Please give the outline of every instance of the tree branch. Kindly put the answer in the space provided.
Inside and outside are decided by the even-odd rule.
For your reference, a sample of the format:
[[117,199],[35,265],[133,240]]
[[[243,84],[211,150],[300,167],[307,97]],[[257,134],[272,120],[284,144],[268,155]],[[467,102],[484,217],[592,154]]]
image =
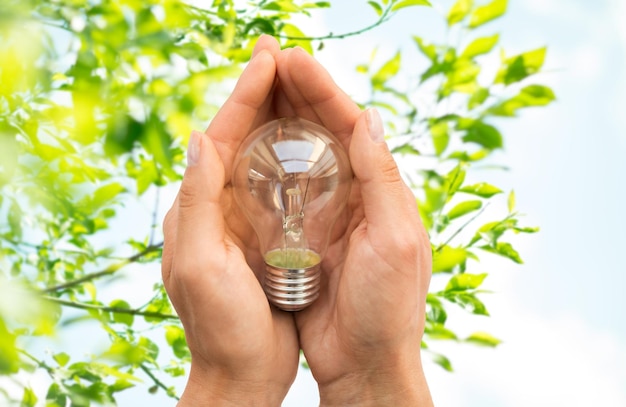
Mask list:
[[135,309],[103,306],[71,301],[45,295],[42,298],[49,301],[65,306],[79,309],[92,310],[122,314],[141,316],[154,318],[178,320],[178,316],[170,314],[165,314],[157,312],[142,311]]
[[438,252],[442,250],[442,248],[449,244],[455,237],[471,223],[482,214],[489,205],[489,202],[487,202],[480,211],[471,218],[460,227],[443,243],[438,246],[435,250],[435,252]]
[[341,34],[333,34],[332,32],[322,36],[311,37],[307,36],[290,36],[278,34],[275,34],[275,36],[281,38],[289,40],[296,40],[311,41],[318,40],[318,41],[330,39],[344,39],[349,37],[356,36],[371,30],[379,26],[388,21],[391,16],[389,14],[391,10],[391,7],[387,7],[381,15],[377,21],[370,25],[355,31],[353,31]]
[[157,188],[155,192],[155,197],[154,208],[152,214],[151,226],[151,230],[148,242],[149,247],[153,245],[154,240],[156,231],[158,224],[158,211],[160,203],[160,193],[161,189]]
[[148,375],[155,385],[156,386],[164,390],[168,396],[172,397],[178,401],[181,399],[177,396],[162,382],[151,372],[149,368],[147,368],[144,364],[140,364],[139,366],[142,371],[147,375]]
[[157,250],[163,246],[163,242],[154,244],[147,247],[142,251],[131,256],[118,263],[112,265],[103,270],[86,275],[77,279],[53,286],[44,288],[41,292],[46,293],[56,292],[62,290],[108,275],[113,274],[126,265],[136,262],[144,256]]

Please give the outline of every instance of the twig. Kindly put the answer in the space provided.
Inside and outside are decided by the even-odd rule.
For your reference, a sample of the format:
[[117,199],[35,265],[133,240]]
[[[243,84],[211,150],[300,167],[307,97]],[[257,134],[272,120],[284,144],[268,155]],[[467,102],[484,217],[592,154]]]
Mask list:
[[436,248],[435,252],[437,252],[441,251],[443,247],[447,246],[454,238],[472,222],[478,217],[482,214],[489,205],[488,201],[483,208],[476,214],[466,222],[451,235],[445,242],[441,244]]
[[363,33],[371,30],[379,26],[388,21],[391,16],[389,14],[391,10],[391,7],[387,7],[381,15],[377,21],[370,25],[355,31],[353,31],[341,34],[333,34],[332,32],[322,36],[317,36],[313,37],[309,36],[290,36],[279,34],[275,34],[275,36],[281,38],[289,40],[316,41],[331,39],[344,39],[350,37],[359,35]]
[[103,270],[86,275],[77,279],[53,286],[44,288],[41,292],[46,293],[54,292],[69,288],[107,275],[113,274],[126,265],[137,261],[144,256],[161,248],[164,242],[161,242],[156,244],[148,246],[144,250],[129,257],[118,263],[112,265]]
[[156,232],[158,212],[160,201],[160,188],[157,188],[155,194],[155,199],[154,208],[152,213],[151,226],[151,230],[148,242],[148,247],[152,246],[154,241],[155,233]]
[[168,396],[172,397],[178,401],[179,397],[172,393],[169,388],[154,375],[144,364],[140,364],[139,366],[142,371],[147,375],[149,376],[156,386],[164,390]]
[[178,316],[170,314],[165,314],[157,312],[142,311],[135,309],[116,307],[110,307],[71,301],[53,297],[44,295],[42,298],[49,301],[65,306],[79,309],[92,310],[122,314],[134,315],[154,318],[178,320]]

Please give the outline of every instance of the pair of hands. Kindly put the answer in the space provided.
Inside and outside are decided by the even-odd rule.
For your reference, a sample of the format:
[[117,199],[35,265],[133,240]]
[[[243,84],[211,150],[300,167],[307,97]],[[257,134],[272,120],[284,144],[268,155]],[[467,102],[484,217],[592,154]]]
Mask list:
[[[321,405],[393,405],[432,406],[421,365],[420,344],[424,328],[425,300],[431,272],[431,250],[412,193],[402,180],[385,142],[381,118],[375,110],[363,111],[335,84],[325,69],[301,48],[281,50],[273,37],[261,36],[250,61],[233,92],[204,133],[192,132],[188,153],[188,165],[178,195],[164,222],[163,281],[171,300],[182,321],[192,356],[191,372],[179,406],[232,405],[279,406],[296,376],[301,348],[319,386]],[[283,312],[269,305],[259,281],[265,272],[255,233],[233,199],[230,177],[235,154],[244,138],[260,124],[285,116],[298,116],[324,125],[342,142],[349,154],[355,178],[348,204],[334,227],[328,251],[322,263],[322,284],[320,296],[308,309],[295,313]]]

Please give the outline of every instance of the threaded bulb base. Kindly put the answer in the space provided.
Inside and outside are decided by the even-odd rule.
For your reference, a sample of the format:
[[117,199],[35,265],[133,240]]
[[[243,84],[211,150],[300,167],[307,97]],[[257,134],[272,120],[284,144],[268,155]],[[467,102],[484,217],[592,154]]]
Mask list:
[[264,290],[269,301],[278,308],[285,311],[299,311],[305,308],[314,302],[319,297],[321,269],[319,263],[307,268],[285,268],[273,266],[266,263],[266,273],[264,283]]

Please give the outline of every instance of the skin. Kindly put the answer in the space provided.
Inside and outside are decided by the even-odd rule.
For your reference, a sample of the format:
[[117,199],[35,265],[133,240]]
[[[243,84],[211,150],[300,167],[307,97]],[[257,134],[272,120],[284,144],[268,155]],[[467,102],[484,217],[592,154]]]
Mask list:
[[[299,349],[303,350],[319,388],[321,405],[359,405],[432,406],[432,402],[422,370],[419,346],[424,328],[425,300],[431,273],[431,249],[412,194],[402,179],[384,140],[384,131],[376,110],[361,111],[335,83],[321,65],[301,49],[280,50],[277,41],[265,35],[259,39],[252,58],[232,94],[205,132],[191,134],[188,156],[189,163],[177,198],[164,221],[165,241],[162,268],[164,285],[181,319],[192,356],[190,376],[179,406],[228,405],[279,406],[296,376]],[[269,305],[258,281],[265,271],[254,232],[233,200],[230,179],[234,157],[241,142],[253,129],[270,120],[287,116],[298,116],[324,125],[342,142],[349,154],[355,177],[348,204],[333,229],[328,252],[322,264],[322,287],[319,299],[307,309],[296,313],[282,312]]]

